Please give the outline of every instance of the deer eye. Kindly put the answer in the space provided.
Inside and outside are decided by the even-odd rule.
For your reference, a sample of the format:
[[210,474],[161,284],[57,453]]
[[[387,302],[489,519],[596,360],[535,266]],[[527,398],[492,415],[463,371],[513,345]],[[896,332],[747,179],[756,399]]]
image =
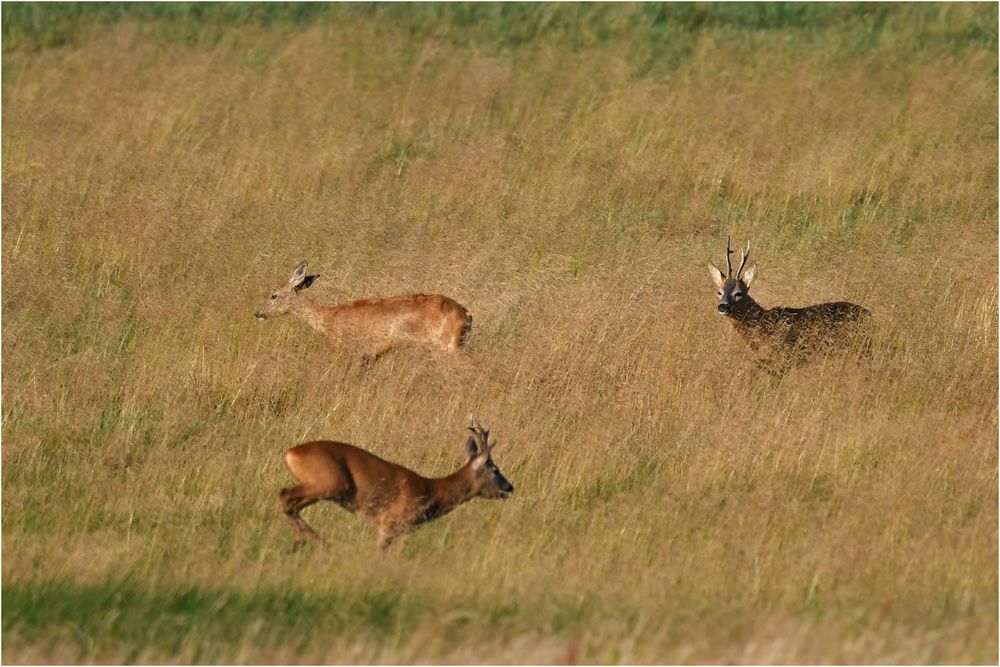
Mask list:
[[717,291],[718,296],[720,296],[721,297],[723,293],[720,289],[719,291]]
[[276,299],[278,295],[277,293],[273,293],[270,297],[271,301],[272,300]]
[[734,292],[734,296],[738,298],[742,297],[743,296],[743,292],[737,291],[738,292]]

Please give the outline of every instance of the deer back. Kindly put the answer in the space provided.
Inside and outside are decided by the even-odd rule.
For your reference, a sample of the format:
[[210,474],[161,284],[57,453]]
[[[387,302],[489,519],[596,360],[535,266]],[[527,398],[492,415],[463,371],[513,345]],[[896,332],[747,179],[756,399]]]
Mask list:
[[451,328],[461,330],[468,318],[468,311],[451,298],[440,295],[414,294],[375,299],[360,299],[340,304],[321,307],[323,324],[330,333],[350,333],[354,335],[368,335],[386,338],[405,338],[420,341],[434,341]]

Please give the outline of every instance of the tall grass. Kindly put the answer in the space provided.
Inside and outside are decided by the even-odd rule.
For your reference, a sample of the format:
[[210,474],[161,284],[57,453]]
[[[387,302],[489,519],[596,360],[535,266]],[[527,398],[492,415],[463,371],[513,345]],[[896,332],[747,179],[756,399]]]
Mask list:
[[[994,5],[449,5],[445,6],[27,5],[3,4],[3,658],[5,662],[995,662],[997,658],[997,13]],[[507,503],[472,502],[377,557],[371,528],[332,505],[310,508],[305,517],[332,542],[330,553],[288,554],[292,533],[278,511],[276,491],[290,480],[279,459],[285,448],[310,438],[344,439],[426,474],[445,474],[461,464],[465,415],[476,413],[500,442],[495,458],[518,490]],[[255,322],[251,313],[303,258],[320,277],[310,291],[319,302],[414,291],[446,293],[474,313],[474,371],[413,349],[393,353],[367,371],[293,319]],[[761,270],[754,296],[766,306],[849,299],[873,310],[885,345],[870,364],[823,358],[776,381],[758,372],[732,328],[716,314],[706,260],[719,260],[727,233],[752,239]]]

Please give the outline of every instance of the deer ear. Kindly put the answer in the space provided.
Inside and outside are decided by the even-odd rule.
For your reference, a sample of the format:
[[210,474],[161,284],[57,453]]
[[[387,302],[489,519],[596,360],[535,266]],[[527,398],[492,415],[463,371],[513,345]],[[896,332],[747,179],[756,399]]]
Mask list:
[[491,452],[495,445],[490,445],[485,449],[477,453],[471,460],[471,465],[474,470],[478,470],[482,468],[490,458]]
[[748,288],[752,282],[756,277],[757,273],[757,264],[755,261],[747,270],[742,278],[743,282]]
[[312,285],[319,276],[319,274],[314,275],[305,276],[302,281],[298,284],[294,286],[294,290],[297,291],[308,288]]
[[294,287],[298,287],[305,279],[306,266],[306,262],[302,262],[294,269],[288,283]]
[[467,442],[466,445],[467,452],[470,459],[474,459],[479,453],[478,447],[478,443],[474,437],[470,437]]
[[711,262],[709,262],[708,265],[709,274],[716,286],[720,289],[722,288],[725,281],[725,279],[720,269],[719,269]]

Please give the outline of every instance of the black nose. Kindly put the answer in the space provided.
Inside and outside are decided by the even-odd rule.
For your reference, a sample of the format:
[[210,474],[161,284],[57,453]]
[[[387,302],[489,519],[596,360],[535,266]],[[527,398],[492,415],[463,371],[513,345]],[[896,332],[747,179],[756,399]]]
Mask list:
[[514,490],[514,486],[508,483],[504,491],[508,493],[512,493]]
[[718,311],[721,313],[725,313],[729,312],[730,308],[730,305],[725,303],[720,303],[718,306]]

